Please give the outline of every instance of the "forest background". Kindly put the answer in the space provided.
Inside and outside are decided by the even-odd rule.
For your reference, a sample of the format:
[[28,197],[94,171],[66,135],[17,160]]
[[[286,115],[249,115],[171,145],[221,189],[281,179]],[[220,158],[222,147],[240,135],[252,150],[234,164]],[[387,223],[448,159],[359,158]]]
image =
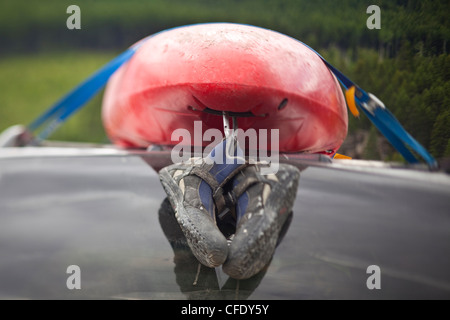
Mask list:
[[[14,0],[0,0],[0,131],[16,123],[27,124],[76,85],[129,46],[145,36],[171,27],[202,22],[233,22],[250,24],[275,30],[301,40],[315,49],[340,70],[363,88],[379,97],[410,133],[438,159],[450,158],[450,58],[449,54],[450,24],[450,0],[375,1],[357,0],[221,0],[130,0],[126,1],[114,0],[44,0],[36,1]],[[379,134],[366,118],[355,119],[349,114],[349,134],[340,152],[356,158],[390,160],[401,160],[400,156]],[[107,139],[101,124],[101,94],[54,133],[51,139],[106,143]],[[69,30],[65,23],[70,16],[65,9],[73,3],[81,8],[81,30]],[[368,29],[366,23],[370,15],[365,11],[372,4],[380,7],[381,29]]]

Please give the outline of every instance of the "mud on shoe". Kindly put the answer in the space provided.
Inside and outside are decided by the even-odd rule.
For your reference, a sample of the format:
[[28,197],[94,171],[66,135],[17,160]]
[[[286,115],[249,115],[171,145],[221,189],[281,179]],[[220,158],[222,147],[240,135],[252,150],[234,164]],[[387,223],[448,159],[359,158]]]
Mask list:
[[213,166],[203,163],[199,165],[175,164],[161,169],[159,173],[160,180],[168,196],[170,202],[175,212],[175,216],[187,240],[188,244],[196,258],[204,265],[210,267],[216,267],[220,265],[225,261],[228,252],[228,248],[226,239],[217,227],[215,221],[214,206],[211,189],[208,185],[202,184],[203,180],[196,173],[203,171],[206,172]]
[[298,169],[290,165],[280,164],[277,174],[261,175],[258,166],[253,165],[246,168],[236,175],[233,182],[233,192],[236,199],[237,227],[229,248],[228,257],[223,266],[223,271],[231,277],[237,279],[247,279],[259,272],[270,262],[275,250],[281,229],[290,215],[296,196],[300,174]]

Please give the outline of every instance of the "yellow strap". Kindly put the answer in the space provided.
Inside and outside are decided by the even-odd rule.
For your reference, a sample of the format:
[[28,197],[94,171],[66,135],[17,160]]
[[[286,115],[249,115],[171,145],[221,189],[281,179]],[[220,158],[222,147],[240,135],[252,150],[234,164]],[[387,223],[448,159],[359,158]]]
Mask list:
[[334,159],[352,159],[351,157],[336,153],[334,157]]
[[360,114],[356,106],[355,101],[355,86],[353,86],[351,87],[345,91],[345,96],[347,103],[348,107],[350,111],[355,117],[359,117]]

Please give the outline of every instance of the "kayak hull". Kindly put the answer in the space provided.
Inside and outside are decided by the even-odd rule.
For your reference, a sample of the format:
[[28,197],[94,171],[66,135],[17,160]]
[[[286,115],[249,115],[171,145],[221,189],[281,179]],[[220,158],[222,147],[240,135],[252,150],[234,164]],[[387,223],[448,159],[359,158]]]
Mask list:
[[[147,147],[152,144],[165,145],[174,145],[180,142],[171,136],[176,129],[186,129],[190,134],[203,136],[206,130],[214,128],[221,130],[223,126],[220,114],[224,111],[238,115],[238,125],[242,130],[255,129],[258,134],[261,129],[279,129],[279,149],[283,152],[315,152],[336,151],[347,135],[347,114],[344,97],[337,81],[316,53],[297,40],[270,30],[245,25],[221,23],[217,24],[204,24],[182,27],[162,32],[146,40],[131,59],[114,74],[108,82],[103,101],[103,120],[106,132],[114,143],[128,147]],[[202,121],[202,132],[195,132],[195,121]],[[192,139],[192,144],[209,145],[209,141]]]

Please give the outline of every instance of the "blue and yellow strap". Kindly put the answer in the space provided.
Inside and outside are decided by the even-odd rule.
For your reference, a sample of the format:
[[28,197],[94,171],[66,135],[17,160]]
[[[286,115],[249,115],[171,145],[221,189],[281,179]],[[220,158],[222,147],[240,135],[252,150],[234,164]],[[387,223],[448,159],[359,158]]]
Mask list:
[[[422,157],[430,168],[437,168],[437,161],[404,129],[398,121],[379,99],[373,95],[364,91],[338,70],[324,59],[320,54],[310,47],[301,42],[319,56],[325,64],[336,77],[345,89],[345,95],[348,107],[352,114],[357,117],[359,116],[358,106],[378,129],[403,156],[409,163],[418,163],[419,161],[410,149]],[[129,60],[144,41],[153,35],[139,42],[115,58],[86,80],[70,92],[31,123],[28,127],[30,131],[34,131],[46,124],[37,137],[42,140],[49,136],[57,127],[78,110],[100,91],[104,86],[112,74],[123,64]]]
[[419,163],[419,161],[410,149],[419,155],[427,164],[432,170],[438,167],[437,163],[430,153],[407,132],[395,117],[375,95],[366,92],[354,83],[337,69],[328,62],[319,54],[314,50],[330,70],[336,77],[345,89],[345,97],[350,111],[355,117],[359,117],[359,113],[357,105],[369,119],[386,138],[409,163]]

